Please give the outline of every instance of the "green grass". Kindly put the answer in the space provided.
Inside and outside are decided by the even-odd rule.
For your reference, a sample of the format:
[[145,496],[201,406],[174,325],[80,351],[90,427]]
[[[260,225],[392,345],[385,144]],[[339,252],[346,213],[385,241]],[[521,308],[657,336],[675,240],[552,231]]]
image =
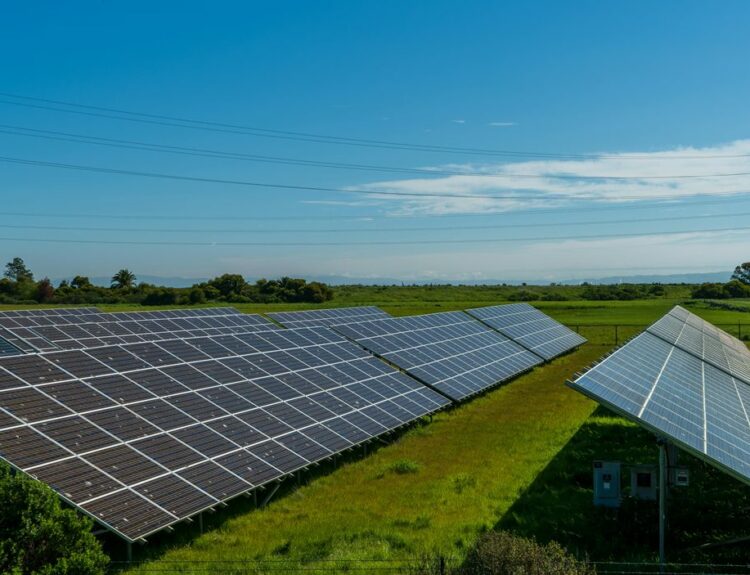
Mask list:
[[[155,572],[166,566],[173,568],[201,565],[202,573],[224,573],[224,566],[193,562],[223,560],[286,560],[312,567],[333,559],[409,559],[423,552],[439,552],[460,557],[481,532],[492,527],[571,438],[595,408],[595,404],[562,385],[562,380],[601,355],[603,348],[590,345],[453,410],[435,415],[434,422],[414,428],[392,444],[321,477],[277,500],[264,510],[246,512],[224,520],[218,517],[213,530],[199,537],[189,529],[143,549],[145,553],[164,557],[136,569],[132,573]],[[176,538],[178,547],[165,550]]]

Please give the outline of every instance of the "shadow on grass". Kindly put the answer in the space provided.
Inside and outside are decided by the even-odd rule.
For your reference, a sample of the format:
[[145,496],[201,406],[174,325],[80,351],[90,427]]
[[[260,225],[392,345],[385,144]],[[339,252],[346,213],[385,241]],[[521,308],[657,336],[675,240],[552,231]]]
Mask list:
[[[629,497],[630,465],[658,464],[658,449],[653,435],[600,407],[594,413],[496,524],[495,529],[507,530],[542,542],[557,541],[577,556],[597,561],[653,561],[658,559],[658,515],[656,502],[636,500]],[[684,453],[679,454],[679,463],[690,469],[690,486],[670,489],[668,503],[667,553],[669,560],[683,562],[746,563],[750,552],[750,543],[745,542],[701,548],[705,544],[724,542],[750,535],[750,488],[708,465]],[[623,502],[619,509],[598,508],[593,505],[593,481],[592,464],[594,460],[620,461],[622,465]]]

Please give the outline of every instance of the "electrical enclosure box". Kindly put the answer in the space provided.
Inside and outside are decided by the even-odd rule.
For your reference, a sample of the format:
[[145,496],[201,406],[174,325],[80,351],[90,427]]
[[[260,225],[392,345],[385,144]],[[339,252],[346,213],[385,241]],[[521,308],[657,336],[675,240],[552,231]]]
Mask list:
[[657,468],[655,465],[642,465],[632,467],[630,471],[631,481],[631,496],[638,499],[645,500],[656,500],[658,491]]
[[671,485],[678,487],[685,487],[689,486],[689,470],[685,467],[676,467],[670,469],[670,473]]
[[595,461],[593,465],[593,477],[594,505],[610,507],[619,507],[621,502],[621,466],[620,462]]

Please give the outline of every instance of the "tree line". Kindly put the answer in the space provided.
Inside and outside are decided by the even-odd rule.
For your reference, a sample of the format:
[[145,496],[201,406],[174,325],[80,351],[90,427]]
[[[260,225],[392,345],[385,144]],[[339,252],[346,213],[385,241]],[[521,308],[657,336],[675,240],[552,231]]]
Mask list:
[[22,258],[16,257],[6,264],[4,276],[0,281],[0,303],[88,304],[131,303],[146,305],[192,305],[210,302],[243,303],[289,303],[293,302],[320,303],[332,300],[334,291],[324,283],[288,277],[272,280],[263,279],[250,283],[241,274],[225,274],[188,288],[178,288],[159,286],[143,282],[138,283],[136,275],[128,269],[121,269],[114,274],[108,287],[93,284],[88,277],[78,275],[69,280],[63,280],[55,287],[48,277],[37,280]]
[[729,282],[725,283],[705,283],[698,286],[692,291],[692,297],[698,299],[721,299],[744,298],[750,298],[750,262],[745,262],[736,267]]

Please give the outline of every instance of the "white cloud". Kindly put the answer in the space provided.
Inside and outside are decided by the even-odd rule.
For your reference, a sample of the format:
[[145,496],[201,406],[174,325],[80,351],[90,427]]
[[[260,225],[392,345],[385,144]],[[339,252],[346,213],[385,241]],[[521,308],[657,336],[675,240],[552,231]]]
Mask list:
[[[504,212],[535,207],[556,207],[582,201],[616,203],[657,198],[678,200],[686,197],[740,194],[750,192],[750,139],[707,148],[681,148],[663,152],[597,154],[581,159],[550,159],[489,164],[454,164],[431,167],[437,171],[460,172],[456,175],[415,178],[377,182],[355,187],[373,192],[373,197],[391,202],[398,213],[421,214]],[[395,198],[378,192],[395,192],[414,196]],[[434,197],[429,194],[446,194],[452,197]],[[504,200],[489,196],[513,196]],[[615,175],[626,179],[611,179]]]
[[461,119],[455,119],[450,121],[453,123],[460,124],[465,124],[466,122],[465,120]]
[[496,121],[488,123],[488,126],[495,127],[509,127],[519,125],[515,122],[511,122]]

